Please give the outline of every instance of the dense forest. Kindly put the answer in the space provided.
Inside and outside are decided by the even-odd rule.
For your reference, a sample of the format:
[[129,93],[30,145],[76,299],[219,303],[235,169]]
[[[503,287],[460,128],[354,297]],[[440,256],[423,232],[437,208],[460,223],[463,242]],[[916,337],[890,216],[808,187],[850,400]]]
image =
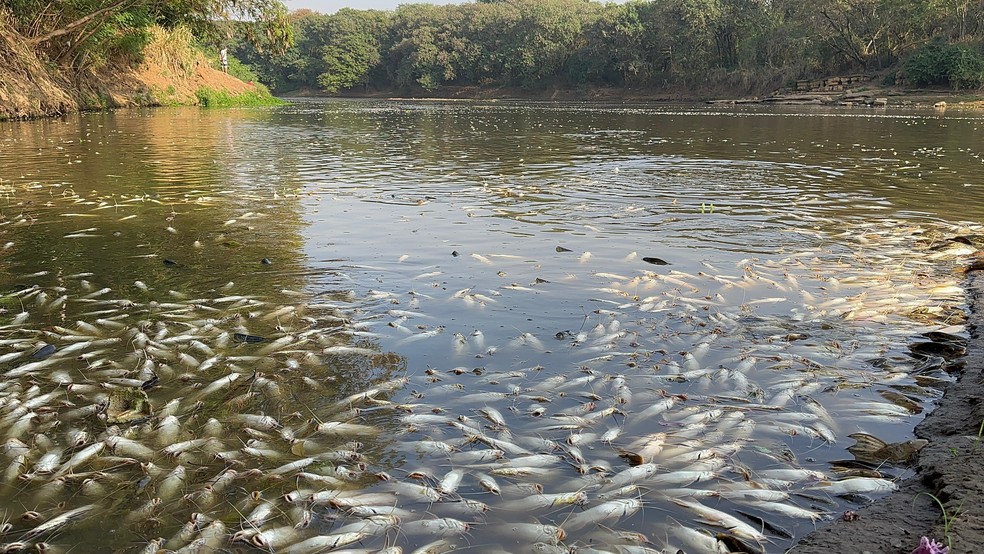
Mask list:
[[283,53],[239,42],[232,52],[255,70],[276,92],[293,90],[433,92],[445,87],[517,87],[525,89],[603,87],[698,91],[715,89],[746,93],[771,91],[800,79],[862,73],[879,79],[876,84],[939,85],[962,89],[984,86],[984,0],[635,0],[622,4],[577,0],[485,0],[454,5],[406,4],[393,11],[343,9],[329,16],[302,9],[290,15],[296,45]]
[[799,80],[859,73],[876,79],[875,84],[936,85],[962,90],[984,87],[984,0],[634,0],[621,4],[582,0],[483,0],[449,5],[405,4],[392,11],[345,9],[329,15],[302,9],[291,13],[277,0],[0,0],[0,36],[8,43],[30,48],[46,63],[71,76],[114,64],[138,63],[155,29],[174,30],[198,43],[197,47],[215,57],[220,47],[229,45],[233,54],[230,72],[246,81],[259,80],[279,92],[303,89],[322,91],[428,93],[471,88],[544,90],[610,87],[646,91],[767,93]]

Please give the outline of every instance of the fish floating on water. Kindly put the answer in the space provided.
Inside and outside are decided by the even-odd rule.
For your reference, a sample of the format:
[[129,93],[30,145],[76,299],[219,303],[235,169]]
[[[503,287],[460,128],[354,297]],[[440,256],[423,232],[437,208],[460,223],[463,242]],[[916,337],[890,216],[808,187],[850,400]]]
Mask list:
[[[242,549],[309,553],[338,549],[440,552],[496,544],[509,551],[774,552],[785,540],[827,518],[852,495],[881,494],[895,489],[890,466],[870,475],[861,463],[849,479],[821,459],[825,450],[865,423],[906,423],[946,379],[946,358],[960,355],[960,348],[942,348],[915,357],[907,341],[961,344],[960,293],[946,273],[932,277],[904,237],[887,227],[865,226],[865,245],[850,263],[820,248],[740,261],[733,268],[657,273],[597,266],[600,255],[570,261],[586,285],[577,321],[517,329],[484,328],[476,314],[509,309],[515,299],[556,292],[563,278],[537,279],[534,287],[461,284],[446,292],[351,289],[319,296],[296,290],[238,295],[234,285],[200,294],[147,278],[125,292],[101,287],[100,275],[18,277],[28,285],[3,297],[18,310],[0,325],[4,380],[0,385],[1,480],[9,497],[37,512],[11,520],[4,539],[37,549],[46,543],[72,544],[114,522],[113,547],[181,552]],[[889,445],[855,432],[857,460],[905,465],[916,442]],[[467,266],[495,273],[506,258],[477,254]],[[462,320],[438,321],[428,302],[451,302]],[[401,357],[399,350],[425,348],[431,355],[425,367]],[[435,278],[434,268],[415,267],[407,274]],[[66,320],[51,324],[48,317],[65,312]]]

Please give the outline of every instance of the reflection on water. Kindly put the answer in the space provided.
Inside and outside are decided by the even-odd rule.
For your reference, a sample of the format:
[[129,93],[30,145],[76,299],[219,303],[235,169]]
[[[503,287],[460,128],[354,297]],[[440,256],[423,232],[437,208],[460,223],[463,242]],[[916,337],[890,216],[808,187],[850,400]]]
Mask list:
[[[132,551],[150,547],[315,552],[338,548],[422,547],[545,552],[605,547],[612,551],[713,551],[717,539],[778,553],[821,521],[887,490],[907,471],[903,457],[884,464],[855,461],[852,433],[903,442],[945,382],[964,335],[962,294],[949,267],[981,242],[979,224],[981,119],[881,111],[716,111],[642,106],[330,101],[259,110],[169,109],[92,114],[38,123],[0,123],[2,291],[0,426],[5,434],[3,488],[11,541]],[[119,391],[143,389],[155,413],[148,421],[117,419]]]

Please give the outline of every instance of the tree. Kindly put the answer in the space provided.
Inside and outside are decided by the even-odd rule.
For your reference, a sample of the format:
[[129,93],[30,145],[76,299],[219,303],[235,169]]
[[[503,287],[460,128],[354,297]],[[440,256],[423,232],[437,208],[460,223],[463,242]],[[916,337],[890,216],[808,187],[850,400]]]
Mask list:
[[179,0],[164,2],[153,0],[75,0],[60,2],[49,2],[34,0],[1,0],[0,5],[16,16],[13,21],[15,29],[21,34],[25,42],[54,60],[65,59],[65,54],[84,48],[94,51],[128,33],[139,32],[148,25],[159,24],[168,27],[187,24],[197,30],[201,36],[219,40],[230,38],[233,23],[240,21],[243,34],[259,48],[266,48],[283,51],[292,43],[292,32],[284,4],[278,0]]
[[328,18],[324,31],[326,40],[322,50],[323,72],[318,75],[318,82],[326,91],[333,92],[358,85],[368,88],[370,71],[381,61],[379,37],[386,28],[386,15],[382,12],[374,10],[357,10],[345,8]]
[[453,16],[456,11],[456,6],[438,6],[426,4],[404,4],[399,7],[393,17],[390,32],[391,45],[387,51],[387,64],[388,74],[396,88],[407,90],[418,87],[430,91],[457,78],[460,59],[465,50],[464,45],[467,41],[462,37],[460,25]]
[[[685,87],[704,90],[722,85],[740,94],[770,92],[797,79],[886,68],[903,61],[935,35],[948,38],[950,43],[967,47],[960,52],[973,53],[984,38],[984,0],[664,0],[631,0],[622,4],[592,0],[478,0],[457,5],[404,4],[390,13],[349,10],[330,16],[307,13],[293,19],[299,46],[280,61],[284,67],[264,72],[289,82],[319,84],[331,90],[355,86],[371,86],[401,90],[433,90],[446,85],[511,86],[527,87],[598,85],[642,87]],[[32,0],[8,0],[29,5]],[[180,0],[185,4],[207,0]]]
[[513,2],[499,1],[460,6],[465,11],[462,34],[469,40],[468,62],[469,66],[468,73],[471,77],[473,83],[483,85],[500,85],[507,84],[509,77],[509,61],[512,55],[512,46],[520,18],[520,11],[517,4]]
[[881,66],[879,55],[885,43],[889,20],[886,16],[888,9],[884,0],[820,0],[817,7],[824,24],[823,34],[827,43],[843,56],[864,70]]
[[512,41],[513,54],[509,68],[515,83],[525,87],[531,87],[539,81],[564,74],[563,70],[572,53],[583,46],[582,22],[597,4],[567,0],[528,0],[520,4],[520,18]]

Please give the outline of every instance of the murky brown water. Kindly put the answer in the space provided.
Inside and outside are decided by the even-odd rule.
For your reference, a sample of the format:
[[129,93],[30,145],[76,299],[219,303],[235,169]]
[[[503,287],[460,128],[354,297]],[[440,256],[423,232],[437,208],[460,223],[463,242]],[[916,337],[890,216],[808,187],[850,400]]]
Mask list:
[[[80,115],[60,120],[0,124],[0,357],[0,431],[6,440],[0,501],[11,525],[1,540],[51,548],[136,552],[159,536],[168,548],[312,552],[328,547],[413,550],[444,539],[430,550],[632,552],[678,547],[699,553],[707,532],[731,534],[767,552],[780,552],[816,524],[866,500],[838,495],[831,461],[852,459],[850,433],[867,432],[889,441],[904,441],[947,377],[938,360],[909,356],[909,346],[931,329],[961,335],[961,297],[951,270],[963,249],[947,238],[980,235],[983,119],[974,113],[804,109],[715,111],[674,107],[545,104],[324,101],[266,110],[165,109]],[[101,411],[114,390],[143,385],[155,413],[146,423],[112,425]],[[383,494],[357,502],[396,509],[399,521],[344,509],[351,491]],[[900,465],[879,468],[884,480],[851,482],[870,497],[906,470]],[[630,470],[627,452],[641,457],[641,470]],[[723,512],[751,528],[715,519]],[[32,354],[47,343],[55,354]],[[502,491],[488,492],[490,475]]]

